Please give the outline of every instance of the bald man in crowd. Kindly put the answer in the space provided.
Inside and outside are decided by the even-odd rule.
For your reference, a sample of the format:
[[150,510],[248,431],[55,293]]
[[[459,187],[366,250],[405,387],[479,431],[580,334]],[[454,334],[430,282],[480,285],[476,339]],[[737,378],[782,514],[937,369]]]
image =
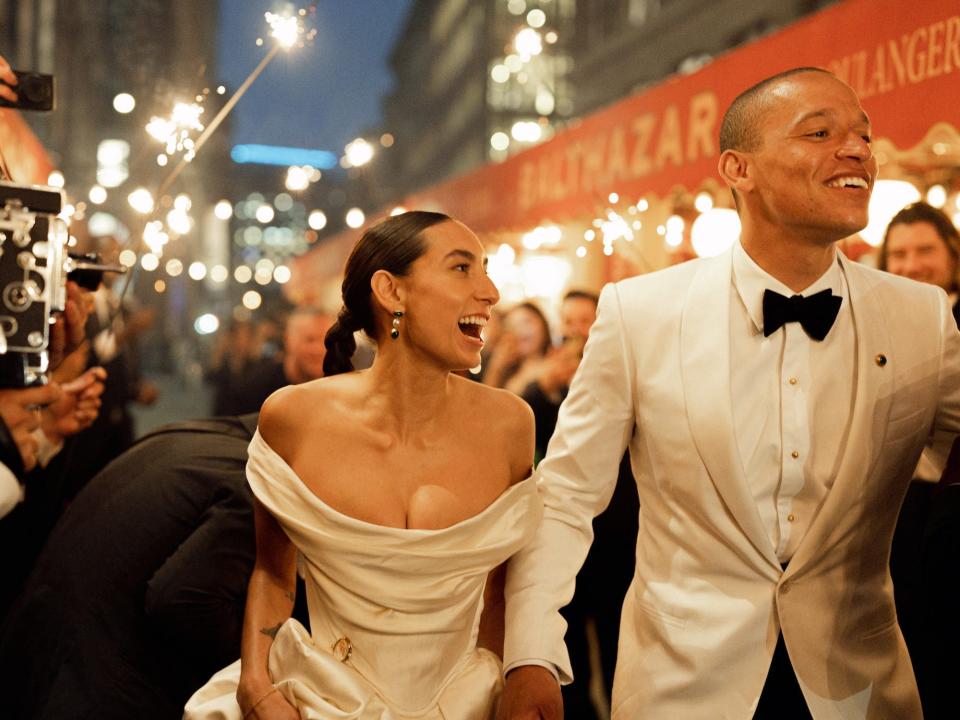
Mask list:
[[283,336],[284,348],[280,359],[266,359],[251,370],[248,379],[236,388],[232,404],[237,414],[259,411],[260,407],[269,395],[282,387],[317,379],[323,376],[323,362],[326,352],[324,341],[327,332],[333,323],[334,318],[316,307],[302,306],[293,310],[287,319]]

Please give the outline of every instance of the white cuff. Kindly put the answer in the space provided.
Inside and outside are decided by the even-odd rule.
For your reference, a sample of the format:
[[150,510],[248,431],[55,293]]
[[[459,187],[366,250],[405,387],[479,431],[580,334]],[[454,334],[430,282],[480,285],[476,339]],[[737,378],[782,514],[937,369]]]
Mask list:
[[24,499],[24,491],[23,487],[12,472],[4,465],[0,463],[0,517],[6,516],[19,503]]
[[504,678],[511,671],[520,667],[531,665],[542,667],[548,670],[553,676],[556,681],[560,684],[559,673],[554,664],[544,660],[536,659],[523,659],[512,662],[509,666],[504,667],[503,672]]

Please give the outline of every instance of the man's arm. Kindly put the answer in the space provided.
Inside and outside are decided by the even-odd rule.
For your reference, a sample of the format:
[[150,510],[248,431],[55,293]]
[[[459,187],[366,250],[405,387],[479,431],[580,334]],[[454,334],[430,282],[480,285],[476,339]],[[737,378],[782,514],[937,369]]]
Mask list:
[[[555,665],[562,682],[570,682],[572,673],[563,638],[567,626],[558,612],[573,596],[575,578],[592,542],[592,519],[607,506],[615,486],[620,462],[635,426],[633,366],[625,338],[617,287],[608,285],[601,294],[597,320],[592,328],[582,362],[559,413],[559,419],[545,459],[537,469],[540,491],[545,503],[544,522],[533,542],[509,560],[505,592],[506,606],[505,668],[508,673],[506,696],[511,707],[518,706],[519,691],[512,689],[516,678],[531,677],[553,680],[548,673],[531,670],[522,674],[510,671],[539,660]],[[514,714],[500,717],[523,717],[527,711],[518,707]],[[532,694],[527,687],[522,694]]]

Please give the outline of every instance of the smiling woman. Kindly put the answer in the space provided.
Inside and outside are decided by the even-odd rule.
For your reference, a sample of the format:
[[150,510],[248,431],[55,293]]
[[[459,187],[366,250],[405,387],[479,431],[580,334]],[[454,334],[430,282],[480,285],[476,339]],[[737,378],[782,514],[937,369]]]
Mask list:
[[[342,287],[344,306],[326,339],[325,378],[278,390],[262,407],[258,432],[250,446],[249,482],[256,499],[257,561],[250,581],[240,661],[216,674],[187,704],[186,718],[340,716],[369,720],[390,717],[493,719],[502,682],[502,563],[527,543],[541,520],[542,506],[534,482],[527,479],[533,459],[533,416],[520,397],[461,378],[452,371],[477,365],[484,340],[479,336],[500,296],[486,272],[486,256],[478,238],[462,224],[438,213],[408,212],[390,218],[364,232],[348,260]],[[298,554],[310,601],[310,634],[290,616]],[[378,353],[370,370],[352,371],[349,359],[359,330],[375,341]]]

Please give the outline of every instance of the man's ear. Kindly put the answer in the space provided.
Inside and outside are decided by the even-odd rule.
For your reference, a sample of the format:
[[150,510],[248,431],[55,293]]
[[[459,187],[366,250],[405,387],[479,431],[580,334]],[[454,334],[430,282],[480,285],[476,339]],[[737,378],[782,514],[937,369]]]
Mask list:
[[371,289],[374,302],[389,315],[398,310],[404,311],[406,291],[400,278],[385,270],[377,270],[371,278]]
[[752,190],[754,186],[753,167],[748,155],[739,151],[728,149],[721,154],[718,165],[719,173],[728,186],[742,196]]

